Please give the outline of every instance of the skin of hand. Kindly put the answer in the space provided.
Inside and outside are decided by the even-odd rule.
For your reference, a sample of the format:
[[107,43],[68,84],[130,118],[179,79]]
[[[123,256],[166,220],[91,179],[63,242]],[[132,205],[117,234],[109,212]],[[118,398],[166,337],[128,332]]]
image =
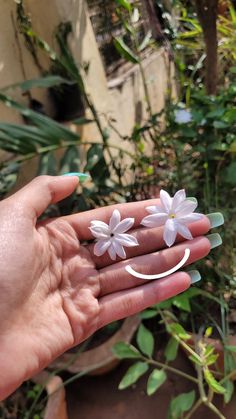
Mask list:
[[[146,229],[140,226],[140,222],[146,214],[145,207],[158,201],[153,200],[110,206],[64,217],[38,222],[38,218],[50,204],[58,202],[72,193],[78,184],[78,177],[57,176],[59,177],[42,176],[37,178],[16,193],[0,203],[0,267],[0,399],[4,399],[24,381],[30,378],[48,365],[58,356],[83,341],[97,330],[110,322],[126,317],[186,290],[190,285],[190,276],[185,272],[178,272],[159,280],[148,282],[130,276],[124,269],[127,264],[131,264],[138,272],[149,274],[163,272],[176,265],[183,256],[186,247],[190,248],[191,254],[188,264],[206,256],[210,250],[209,240],[203,236],[210,228],[209,220],[205,217],[189,226],[194,239],[188,242],[177,239],[179,243],[167,250],[162,238],[163,228]],[[132,248],[126,248],[127,259],[111,261],[107,253],[98,258],[93,253],[93,244],[86,244],[93,238],[89,229],[90,222],[95,219],[107,222],[115,208],[119,209],[122,218],[135,217],[135,227],[128,233],[137,236],[139,246]]]

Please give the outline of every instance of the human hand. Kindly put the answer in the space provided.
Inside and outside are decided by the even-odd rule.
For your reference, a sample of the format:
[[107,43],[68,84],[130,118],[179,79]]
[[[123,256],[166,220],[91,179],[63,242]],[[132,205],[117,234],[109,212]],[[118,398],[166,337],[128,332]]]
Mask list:
[[[38,218],[51,203],[56,203],[72,193],[78,182],[78,178],[65,176],[55,177],[43,176],[37,178],[15,194],[0,203],[0,238],[1,242],[0,259],[1,264],[0,283],[0,399],[4,398],[17,388],[23,381],[33,376],[65,351],[84,340],[98,329],[111,322],[131,315],[186,290],[191,284],[191,278],[187,272],[178,272],[162,279],[149,282],[132,277],[126,271],[124,267],[131,263],[138,272],[149,274],[159,273],[168,270],[177,264],[183,256],[186,245],[191,251],[188,264],[206,256],[210,250],[210,241],[204,236],[210,228],[210,220],[206,217],[189,225],[194,240],[185,241],[167,249],[162,238],[163,227],[148,229],[140,227],[140,222],[146,214],[145,207],[158,201],[154,200],[105,207],[78,214],[37,222]],[[130,233],[136,236],[140,246],[126,249],[127,260],[112,262],[107,253],[98,258],[93,253],[93,244],[85,244],[93,238],[89,228],[91,220],[97,219],[108,222],[115,208],[119,208],[122,218],[135,217],[135,225]]]

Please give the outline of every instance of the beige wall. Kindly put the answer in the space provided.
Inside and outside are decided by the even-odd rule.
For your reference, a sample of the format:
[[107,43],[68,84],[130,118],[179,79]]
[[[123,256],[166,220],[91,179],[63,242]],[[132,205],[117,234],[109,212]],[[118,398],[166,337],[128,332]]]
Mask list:
[[[140,122],[146,115],[144,93],[138,66],[134,66],[116,79],[107,81],[99,52],[84,0],[25,0],[25,6],[31,17],[34,30],[54,48],[56,47],[53,37],[53,31],[60,22],[69,20],[73,23],[74,35],[71,41],[71,47],[77,64],[90,63],[89,72],[85,79],[86,87],[101,118],[104,113],[117,120],[117,128],[124,135],[129,134],[135,122]],[[0,88],[27,79],[38,77],[40,73],[25,45],[23,37],[18,33],[17,29],[15,9],[17,4],[12,0],[0,0],[0,24],[1,30],[0,53]],[[165,64],[166,60],[165,53],[161,50],[156,52],[144,61],[144,66],[153,109],[157,113],[163,106],[167,84],[166,69]],[[21,122],[19,116],[0,104],[0,120]],[[33,96],[43,102],[50,114],[50,104],[45,90],[35,89]],[[89,125],[84,129],[84,139],[95,140],[99,139],[95,126]],[[49,67],[49,61],[46,56],[40,53],[40,61],[45,69]],[[26,98],[22,96],[20,91],[13,92],[17,100],[26,102]],[[113,134],[112,141],[117,142],[117,137]]]

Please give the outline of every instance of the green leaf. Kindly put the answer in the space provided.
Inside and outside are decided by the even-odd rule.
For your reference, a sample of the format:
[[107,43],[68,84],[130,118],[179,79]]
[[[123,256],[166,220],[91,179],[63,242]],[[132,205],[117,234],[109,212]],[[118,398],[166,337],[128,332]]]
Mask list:
[[226,391],[224,387],[219,384],[211,372],[207,367],[205,370],[204,368],[204,376],[206,381],[209,386],[215,393],[220,394],[224,394]]
[[225,345],[225,349],[229,350],[231,352],[236,353],[236,346],[232,345]]
[[138,49],[140,52],[144,50],[149,44],[151,39],[152,39],[152,34],[151,30],[149,30],[141,43],[138,48]]
[[71,121],[73,124],[78,125],[86,125],[94,122],[94,119],[90,119],[83,117],[76,119]]
[[140,313],[141,320],[142,319],[149,319],[157,316],[158,314],[158,312],[156,310],[152,309],[146,309],[146,310]]
[[49,88],[55,86],[57,86],[63,84],[71,84],[75,83],[59,76],[54,76],[50,75],[52,76],[46,76],[41,78],[28,80],[8,86],[0,90],[4,91],[3,92],[10,89],[19,88],[23,91],[27,91],[33,88]]
[[130,5],[129,1],[125,0],[116,0],[117,5],[122,7],[129,11],[130,13],[132,9],[131,3]]
[[224,180],[230,185],[235,186],[236,184],[236,161],[232,161],[225,170],[224,173]]
[[224,399],[224,400],[226,404],[230,402],[232,397],[234,393],[234,383],[230,380],[228,380],[223,383],[223,387],[225,388]]
[[29,120],[39,128],[41,132],[41,135],[48,139],[51,139],[52,142],[56,142],[61,143],[59,142],[63,140],[68,141],[73,141],[75,142],[79,140],[79,136],[63,125],[57,122],[46,116],[32,110],[16,102],[8,96],[0,92],[0,100],[7,106],[21,113],[21,115]]
[[50,152],[42,155],[40,159],[37,175],[50,175],[52,176],[57,174],[56,163],[56,161],[53,153],[51,152]]
[[167,361],[174,361],[176,358],[178,351],[179,346],[179,342],[173,337],[172,336],[168,342],[167,346],[166,346],[164,354]]
[[124,58],[128,61],[132,62],[133,63],[139,63],[139,59],[133,52],[125,43],[122,38],[118,37],[114,39],[114,44],[117,50],[123,58]]
[[139,347],[139,348],[143,353],[149,357],[151,357],[153,353],[154,347],[154,339],[152,333],[142,324],[141,324],[138,330],[137,337],[137,343]]
[[182,417],[183,413],[184,413],[190,410],[193,405],[196,396],[194,390],[190,391],[192,392],[187,393],[183,393],[179,395],[173,399],[172,400],[170,404],[168,416],[168,419],[178,419]]
[[219,129],[224,129],[228,127],[228,124],[226,122],[222,121],[214,121],[213,124],[214,128]]
[[154,369],[150,375],[148,379],[147,386],[147,392],[148,396],[150,396],[156,392],[161,385],[163,385],[167,378],[167,376],[164,370],[162,370]]
[[178,308],[182,310],[187,312],[191,312],[191,307],[190,305],[188,296],[184,293],[182,294],[177,296],[172,299],[172,304],[176,306]]
[[193,354],[188,357],[193,363],[194,363],[200,366],[202,366],[201,358],[196,354]]
[[75,146],[72,146],[68,147],[63,156],[60,162],[60,173],[62,174],[72,172],[79,172],[81,167],[80,154],[78,148]]
[[119,390],[125,389],[135,383],[140,377],[146,373],[149,367],[147,363],[143,362],[137,362],[129,368],[125,375],[122,379],[119,385]]
[[219,356],[219,354],[214,354],[210,355],[208,358],[207,356],[206,365],[209,366],[215,364],[215,363],[217,360]]
[[213,328],[212,327],[208,327],[205,332],[204,336],[208,338],[209,337],[211,336],[213,332]]
[[87,154],[87,162],[86,166],[85,171],[89,171],[94,168],[99,161],[103,158],[103,149],[102,145],[96,144],[90,147]]
[[185,340],[189,340],[191,338],[191,334],[190,336],[179,323],[171,323],[168,327],[171,333],[172,333],[176,335],[181,339]]
[[208,113],[207,112],[206,118],[216,119],[221,117],[223,116],[225,112],[225,108],[220,108],[216,109]]
[[119,342],[113,346],[112,351],[118,359],[127,359],[140,358],[141,356],[140,352],[134,347],[131,345],[123,342]]

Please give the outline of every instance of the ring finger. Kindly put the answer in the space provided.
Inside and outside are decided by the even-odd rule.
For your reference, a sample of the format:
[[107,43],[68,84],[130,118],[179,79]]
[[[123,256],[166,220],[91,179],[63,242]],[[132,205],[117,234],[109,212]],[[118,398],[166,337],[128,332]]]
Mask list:
[[186,264],[187,265],[205,257],[209,253],[211,246],[209,240],[205,237],[199,237],[190,241],[179,244],[171,248],[149,254],[136,257],[107,266],[99,271],[101,292],[99,296],[110,294],[118,291],[136,287],[144,283],[147,283],[147,280],[141,280],[130,275],[125,269],[126,265],[131,265],[134,270],[143,274],[157,274],[162,273],[176,266],[184,256],[185,249],[188,247],[190,250],[190,256]]

